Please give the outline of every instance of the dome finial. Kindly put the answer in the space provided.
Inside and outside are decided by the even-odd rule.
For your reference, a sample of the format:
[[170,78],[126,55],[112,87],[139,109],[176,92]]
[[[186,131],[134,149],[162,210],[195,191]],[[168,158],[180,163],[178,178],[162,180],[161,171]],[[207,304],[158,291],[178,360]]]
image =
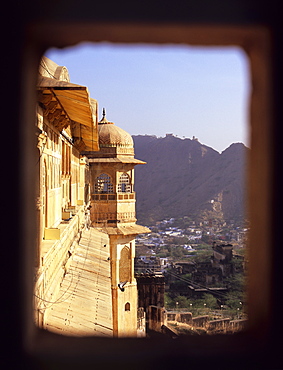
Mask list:
[[112,122],[109,122],[106,118],[106,111],[104,107],[102,112],[102,116],[101,120],[97,123],[100,124],[112,124]]

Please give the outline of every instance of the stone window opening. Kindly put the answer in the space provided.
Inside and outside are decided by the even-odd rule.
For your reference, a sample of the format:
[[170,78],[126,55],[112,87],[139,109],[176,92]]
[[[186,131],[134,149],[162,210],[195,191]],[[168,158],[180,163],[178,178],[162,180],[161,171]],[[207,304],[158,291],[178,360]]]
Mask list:
[[[255,185],[252,188],[254,193],[255,193],[254,188],[255,186],[256,192],[254,199],[255,198],[259,199],[256,197],[257,193],[260,193],[263,198],[268,200],[278,193],[278,189],[280,189],[280,186],[270,186],[273,184],[275,175],[272,171],[272,176],[265,176],[264,177],[265,173],[263,170],[267,171],[272,164],[271,160],[275,158],[272,155],[275,150],[268,156],[269,155],[265,155],[269,153],[267,150],[269,148],[273,148],[272,144],[276,138],[275,145],[279,146],[278,145],[279,138],[277,139],[276,137],[272,136],[273,134],[272,130],[270,128],[270,121],[273,123],[272,118],[269,122],[267,119],[268,125],[265,122],[265,116],[266,115],[262,114],[262,110],[267,113],[268,116],[269,112],[267,109],[264,109],[268,104],[273,97],[272,94],[265,94],[269,87],[269,83],[266,83],[266,86],[264,86],[265,90],[263,88],[263,95],[261,92],[262,84],[258,82],[258,75],[263,76],[263,80],[267,74],[268,76],[268,73],[259,73],[262,72],[261,68],[262,64],[263,64],[265,68],[265,61],[263,57],[261,56],[267,51],[264,49],[265,45],[269,42],[263,43],[262,41],[260,50],[256,49],[256,48],[260,42],[261,41],[261,36],[260,32],[255,36],[251,37],[252,40],[245,36],[245,27],[240,28],[242,29],[237,29],[237,27],[233,27],[236,33],[238,32],[238,37],[237,35],[233,38],[229,29],[229,27],[225,27],[225,32],[220,32],[219,28],[215,30],[213,26],[209,29],[209,33],[205,34],[205,27],[202,28],[202,23],[200,27],[200,30],[197,28],[201,22],[195,22],[197,27],[196,26],[196,30],[194,29],[193,28],[194,32],[188,32],[188,35],[186,39],[187,32],[186,34],[185,30],[186,32],[185,26],[186,28],[185,21],[182,25],[183,29],[181,30],[184,32],[180,32],[178,33],[182,35],[181,41],[182,39],[182,42],[186,42],[189,37],[189,36],[193,39],[193,43],[196,44],[203,42],[204,39],[204,43],[210,45],[213,43],[213,45],[218,45],[224,43],[226,45],[233,42],[235,44],[242,46],[244,42],[247,47],[249,47],[249,51],[252,57],[255,57],[257,63],[255,68],[255,63],[252,63],[251,69],[255,75],[255,79],[257,88],[256,93],[257,91],[256,100],[254,97],[251,99],[253,104],[252,105],[253,107],[251,115],[251,119],[253,126],[253,136],[255,136],[256,140],[254,140],[255,144],[253,150],[255,154],[256,155],[253,155],[251,160],[252,164],[257,163],[262,163],[261,167],[257,165],[254,171],[253,166],[249,166],[252,168],[252,174],[250,177],[252,180],[252,185]],[[276,223],[271,221],[273,221],[277,218],[275,218],[275,214],[277,216],[279,204],[279,202],[278,201],[278,206],[275,204],[273,204],[274,209],[272,208],[273,212],[272,215],[274,215],[272,219],[271,218],[271,213],[269,207],[268,209],[269,202],[266,206],[267,201],[255,202],[253,199],[251,202],[253,207],[250,207],[253,209],[254,206],[253,214],[255,214],[255,220],[254,224],[255,224],[251,233],[252,234],[251,239],[251,244],[255,243],[255,248],[250,248],[252,249],[251,253],[255,260],[256,261],[252,263],[253,272],[261,271],[261,273],[259,274],[255,274],[254,273],[255,277],[251,283],[255,283],[251,285],[255,285],[256,289],[252,289],[254,290],[253,298],[256,297],[254,298],[256,299],[251,299],[255,313],[252,309],[250,310],[254,313],[253,317],[253,322],[250,329],[249,329],[254,336],[255,338],[256,334],[260,334],[261,336],[260,338],[266,339],[266,340],[265,347],[270,348],[279,341],[275,342],[271,339],[271,335],[270,335],[266,338],[267,334],[266,333],[268,327],[268,333],[274,333],[272,326],[267,324],[274,324],[275,316],[274,312],[277,313],[279,309],[278,310],[278,305],[274,304],[278,302],[279,302],[280,294],[276,295],[270,293],[271,297],[272,298],[270,298],[268,294],[269,292],[269,288],[271,291],[271,283],[274,282],[276,276],[278,278],[277,274],[276,273],[278,269],[278,264],[274,264],[275,258],[278,254],[277,252],[278,248],[275,248],[276,244],[277,243],[271,243],[275,238],[274,234],[277,234],[271,232],[275,230]],[[218,340],[219,340],[218,336],[217,338],[208,338],[208,342],[204,341],[205,345],[200,357],[199,355],[197,358],[203,365],[203,359],[207,356],[206,360],[208,365],[210,360],[210,362],[213,361],[218,358],[223,359],[223,358],[228,359],[225,357],[226,341],[231,347],[231,342],[225,340],[222,346],[218,345],[214,348],[214,343],[215,343],[219,344]],[[29,334],[28,339],[31,339],[32,344],[36,344],[38,343],[40,351],[36,352],[35,350],[31,353],[32,361],[37,357],[39,352],[43,358],[43,354],[45,350],[45,356],[47,352],[47,356],[48,356],[50,348],[46,349],[44,347],[42,344],[42,341],[37,341],[38,337],[34,334],[38,334],[34,329],[32,325],[32,322],[30,318],[30,311],[29,309],[25,309],[24,313],[25,313],[24,327],[28,333]],[[76,28],[76,25],[72,30],[72,32],[65,32],[60,33],[56,27],[56,26],[59,27],[58,25],[64,29],[64,20],[63,18],[62,22],[55,23],[55,31],[53,27],[52,32],[53,33],[50,32],[51,36],[55,34],[60,34],[62,38],[59,38],[60,42],[59,43],[61,48],[63,46],[62,45],[74,43],[77,39],[77,35],[79,35],[83,39],[85,30],[80,33],[80,30]],[[177,33],[178,29],[175,32],[175,28],[173,28],[173,32],[168,26],[168,31],[166,31],[168,35],[166,39],[166,33],[163,37],[162,31],[162,27],[158,28],[157,28],[159,33],[157,38],[154,34],[155,27],[154,29],[152,26],[153,30],[148,26],[150,32],[146,32],[142,33],[139,28],[138,31],[139,31],[138,35],[144,35],[150,39],[150,41],[154,41],[159,40],[159,42],[165,40],[163,39],[173,42],[177,39],[178,41],[178,34],[176,37],[175,34]],[[239,354],[243,356],[235,356],[236,360],[238,357],[240,362],[239,367],[245,362],[248,360],[255,360],[255,354],[254,347],[252,347],[253,350],[251,355],[247,354],[247,349],[243,354],[242,349],[242,340],[245,338],[238,338],[236,337],[231,339],[235,339],[235,343],[233,342],[234,346],[233,347],[233,351],[235,347],[235,352],[237,355]],[[29,265],[30,261],[34,260],[33,259],[31,254],[31,257],[24,260],[25,265],[24,266],[24,270],[30,278],[30,281],[28,285],[27,283],[27,288],[25,288],[25,293],[27,294],[23,294],[20,296],[25,298],[24,303],[24,308],[29,308],[28,303],[25,302],[32,296],[32,277],[30,277],[30,273],[31,269]],[[93,346],[91,346],[91,355],[93,356],[93,360],[92,360],[94,364],[97,364],[97,362],[102,363],[103,360],[103,364],[105,367],[105,360],[107,363],[107,358],[111,358],[111,356],[104,356],[101,361],[101,353],[98,351],[101,351],[101,347],[99,345],[100,342],[93,340]],[[201,10],[202,14],[198,14],[197,12],[199,8],[195,7],[196,8],[192,8],[192,15],[193,19],[197,19],[198,21],[199,17],[201,20],[205,19],[204,23],[208,21],[209,20],[214,26],[213,21],[214,21],[218,27],[219,26],[218,22],[219,16],[219,11],[217,14],[218,17],[216,21],[213,18],[213,14],[212,16],[208,16],[209,12],[213,9],[211,8],[204,12],[202,8]],[[132,31],[131,27],[130,30],[125,36],[125,32],[122,37],[121,35],[122,31],[124,31],[123,27],[118,28],[118,31],[116,31],[115,26],[115,24],[113,25],[114,31],[112,31],[111,35],[115,35],[116,39],[120,39],[125,40],[126,38],[126,42],[129,42],[128,39],[133,40],[139,39],[140,36],[135,38],[135,33],[130,31]],[[51,350],[54,350],[56,355],[58,355],[61,360],[60,355],[60,354],[57,348],[60,348],[64,342],[65,340],[66,344],[66,348],[70,348],[70,342],[68,342],[61,336],[58,338],[55,337],[55,340],[51,341],[49,344],[51,343]],[[30,248],[29,238],[22,238],[21,240],[21,244],[18,246],[26,252],[26,250],[29,257],[31,253],[32,255],[33,250],[34,249]],[[23,209],[23,213],[28,217],[22,217],[21,220],[22,223],[33,221],[35,216],[33,214],[31,210],[31,207],[27,207]],[[251,34],[253,30],[254,31],[253,27],[255,23],[256,22],[251,22],[249,17],[248,12],[244,12],[242,8],[241,9],[242,4],[240,6],[241,12],[238,12],[237,15],[241,14],[245,22],[244,24],[252,24],[251,30]],[[191,352],[189,352],[194,350],[194,341],[189,341],[191,339],[190,337],[188,341],[188,345],[186,347],[186,351],[182,352],[183,355],[186,360],[191,354]],[[75,342],[78,348],[78,353],[80,354],[76,356],[81,360],[83,355],[87,352],[88,356],[90,353],[85,348],[84,342],[81,343],[83,344],[78,344],[77,341]],[[29,181],[30,183],[29,177],[31,176],[24,176],[27,171],[27,166],[29,162],[30,161],[26,161],[22,163],[21,164],[23,168],[20,168],[20,173],[22,177],[25,182]],[[31,150],[28,150],[29,146],[25,143],[28,142],[29,141],[25,138],[29,135],[26,135],[26,137],[24,137],[25,142],[24,141],[25,147],[24,145],[20,146],[24,148],[24,154],[29,158],[33,159],[30,154]],[[221,14],[220,18],[221,18],[223,25],[223,18],[229,25],[229,19],[227,22],[227,18],[229,18],[227,10],[231,12],[230,8],[226,7]],[[112,353],[112,352],[115,353],[116,347],[115,348],[116,342],[112,343],[110,341],[108,351],[108,355]],[[93,39],[95,39],[95,41],[102,39],[99,32],[101,32],[99,29],[95,28]],[[30,195],[30,193],[32,190],[32,186],[25,186],[24,189],[24,194]],[[139,356],[141,347],[140,344],[136,347],[135,346],[132,352],[134,356],[135,353],[134,350],[136,350],[136,351]],[[276,51],[276,47],[278,44],[278,37],[275,42],[275,46],[273,50],[276,56],[278,56],[279,51],[280,53],[280,47],[278,52]],[[28,118],[31,117],[33,113],[29,107],[31,104],[27,105],[28,109],[30,110],[26,109]],[[277,270],[273,272],[273,273],[270,279],[271,281],[270,283],[268,278],[269,276],[268,274],[272,267]],[[23,99],[25,104],[27,99],[26,96],[30,99],[30,94],[22,94],[25,99]],[[277,308],[271,311],[271,315],[266,316],[268,315],[266,314],[270,312],[269,308],[272,306]],[[68,352],[67,355],[64,352],[64,362],[65,360],[67,364],[68,362]],[[26,88],[21,90],[25,92],[25,89],[30,93],[30,89],[28,85],[26,84],[27,85],[23,88]],[[29,237],[32,232],[32,228],[27,228],[27,233]],[[268,359],[270,362],[273,358],[270,354],[268,350],[267,349]],[[16,267],[12,266],[12,270],[18,268],[18,264],[15,263],[11,265],[15,265]],[[257,125],[254,123],[255,119],[255,113],[258,113],[259,110],[259,114],[256,115],[257,119]],[[275,292],[277,287],[278,287],[279,283],[277,283],[275,288],[274,286],[272,292],[272,293]],[[84,37],[89,37],[90,34],[88,26],[86,29],[88,33],[89,34]],[[46,16],[47,18],[47,22],[45,22],[44,26],[49,23],[48,22],[48,12]],[[269,72],[268,66],[265,71],[265,69],[264,68],[263,72]],[[262,99],[262,95],[266,99],[267,103],[265,105],[265,100]],[[262,280],[267,281],[267,283],[263,284],[261,284]],[[68,8],[66,11],[66,15],[64,14],[66,18],[68,14]],[[33,120],[31,119],[26,121],[22,120],[24,122],[30,122]],[[277,322],[277,327],[281,328],[280,327],[280,319],[279,321],[279,325]],[[198,345],[197,349],[199,350],[199,346],[200,344],[198,340],[197,345]],[[142,22],[137,26],[141,27],[143,26]],[[277,66],[277,70],[275,66],[275,73],[279,71]],[[32,62],[34,59],[34,55],[32,55],[33,59],[29,57]],[[21,254],[19,253],[14,255],[19,255],[18,259],[19,257],[20,259]],[[264,175],[260,176],[259,176],[258,172],[259,172]],[[263,251],[263,253],[258,253],[258,250]],[[192,350],[188,351],[187,348],[191,348],[192,346]],[[277,94],[277,96],[275,91],[275,97],[278,97],[278,91]],[[23,226],[21,224],[21,228],[20,231],[22,231]],[[240,16],[240,20],[243,22],[241,15]],[[277,177],[277,178],[280,184],[280,178]],[[17,297],[16,294],[13,294],[13,297]],[[42,31],[40,35],[45,35]],[[52,37],[47,41],[52,41]],[[275,127],[277,128],[277,121],[275,121],[276,125]],[[267,128],[269,128],[269,130],[266,135]],[[19,170],[19,165],[15,168]],[[17,319],[13,321],[17,324]],[[149,342],[149,346],[152,346],[151,342]],[[156,352],[156,350],[152,350],[152,353]],[[280,67],[280,58],[278,64]],[[21,63],[22,65],[26,65],[26,63]],[[261,294],[257,294],[258,292],[260,290]],[[212,349],[215,349],[215,352],[212,352]],[[276,148],[280,152],[280,148]],[[258,214],[262,215],[260,216],[262,217],[258,217]],[[267,297],[266,296],[271,299],[264,299]],[[237,340],[241,339],[241,343]],[[208,346],[209,343],[212,347],[211,349],[209,345]],[[173,353],[174,351],[174,345],[172,351]],[[240,22],[241,26],[244,23]],[[269,180],[270,181],[266,184],[267,180]],[[183,11],[182,16],[184,16],[184,12]],[[9,252],[3,251],[7,254]],[[196,338],[192,336],[192,340],[193,339]],[[213,355],[211,358],[211,353],[213,353]],[[275,108],[277,108],[276,104],[275,103]],[[14,227],[18,226],[17,223]],[[41,22],[39,26],[42,26]],[[195,24],[193,24],[193,27],[195,27]],[[46,46],[46,40],[44,45]],[[276,165],[273,165],[272,170],[273,168]],[[280,221],[280,219],[278,216],[278,220]],[[11,238],[11,235],[9,235],[9,238]],[[80,339],[81,342],[84,339]],[[73,358],[73,355],[69,357]],[[125,361],[124,357],[122,361]],[[52,362],[51,358],[49,362]],[[13,287],[16,285],[15,282]],[[166,23],[164,21],[165,25],[166,27]],[[259,53],[257,55],[256,52],[258,52]],[[19,92],[14,92],[17,94]],[[278,161],[278,159],[276,163],[277,165]],[[32,197],[27,197],[28,199]],[[16,325],[13,325],[13,329],[14,327]],[[35,346],[37,350],[39,349]],[[22,360],[21,356],[19,358]],[[254,14],[251,15],[254,17]],[[118,11],[118,15],[119,17],[119,13]],[[226,17],[225,19],[225,15],[226,13]],[[111,40],[111,36],[109,39]],[[26,126],[24,126],[25,128],[26,130]],[[16,173],[16,169],[14,172]],[[280,260],[279,258],[276,260]],[[17,280],[17,284],[19,284],[18,282]],[[276,345],[276,349],[278,348]],[[262,359],[260,356],[260,360]],[[210,13],[214,14],[213,12]],[[243,17],[246,16],[247,18]],[[36,27],[35,30],[37,31]],[[103,37],[107,38],[106,36]],[[17,199],[16,197],[13,198]],[[273,238],[269,237],[272,236]],[[144,351],[143,347],[142,350]],[[266,41],[266,39],[263,40]],[[28,53],[25,54],[28,55]],[[26,62],[26,60],[23,61]],[[272,78],[269,79],[272,80]],[[260,82],[262,82],[261,79]],[[280,84],[280,82],[277,83]],[[271,132],[271,134],[268,133]],[[262,159],[262,161],[259,160]],[[277,172],[280,173],[280,171]],[[16,304],[13,305],[16,306]],[[16,326],[19,327],[19,325]],[[58,344],[59,342],[60,346]],[[99,360],[97,358],[98,356]],[[121,11],[122,12],[123,8]],[[59,29],[60,32],[60,27]],[[38,48],[38,43],[37,46]],[[256,50],[254,51],[255,48]],[[278,89],[278,84],[277,87]],[[272,113],[272,108],[271,111]],[[257,157],[259,156],[260,158]],[[24,180],[27,179],[29,180]],[[267,179],[266,181],[264,180]],[[252,275],[254,274],[249,274]],[[262,288],[263,285],[263,290]],[[258,299],[256,298],[259,297]],[[248,341],[251,342],[253,341]],[[229,346],[228,349],[230,348]],[[273,354],[275,353],[274,351]],[[184,355],[187,354],[186,356]]]
[[130,304],[128,301],[125,305],[125,311],[130,311]]
[[113,184],[110,176],[104,173],[103,173],[96,178],[95,185],[95,193],[113,193]]
[[125,246],[121,251],[120,259],[119,264],[119,280],[122,281],[131,281],[131,273],[130,275],[131,269],[131,262],[130,251],[129,247]]
[[131,191],[131,183],[129,175],[127,173],[123,173],[120,177],[118,187],[118,192],[121,193],[130,193]]

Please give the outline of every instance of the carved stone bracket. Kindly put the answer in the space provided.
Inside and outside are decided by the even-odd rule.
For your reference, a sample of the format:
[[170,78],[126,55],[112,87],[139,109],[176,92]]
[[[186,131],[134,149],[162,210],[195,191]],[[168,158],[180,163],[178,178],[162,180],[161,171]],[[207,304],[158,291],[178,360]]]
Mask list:
[[43,107],[43,113],[45,117],[49,120],[49,122],[53,124],[55,128],[61,131],[67,127],[71,124],[71,122],[67,114],[61,106],[55,97],[50,93],[46,93],[40,92],[39,95],[39,101],[42,103]]
[[37,197],[36,200],[36,210],[40,210],[41,209],[43,205],[41,197]]
[[72,138],[74,139],[73,145],[74,143],[74,145],[80,152],[85,150],[86,146],[84,142],[81,138],[77,137]]
[[46,143],[47,138],[45,133],[42,133],[38,135],[38,137],[37,148],[41,149]]

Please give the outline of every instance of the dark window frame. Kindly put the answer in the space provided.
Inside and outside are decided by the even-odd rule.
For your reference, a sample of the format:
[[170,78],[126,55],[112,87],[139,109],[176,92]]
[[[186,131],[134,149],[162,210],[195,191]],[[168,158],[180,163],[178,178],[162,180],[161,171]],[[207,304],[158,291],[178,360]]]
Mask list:
[[[275,23],[272,36],[267,28],[260,27],[244,13],[240,17],[239,28],[234,25],[229,26],[229,18],[227,9],[217,18],[211,7],[212,17],[207,18],[216,20],[214,25],[207,26],[199,20],[208,15],[206,10],[203,17],[195,19],[196,23],[182,23],[178,24],[166,21],[158,24],[147,22],[113,22],[80,23],[72,22],[76,17],[68,19],[68,12],[56,14],[59,20],[52,23],[53,17],[48,11],[43,20],[28,23],[30,39],[23,53],[20,42],[14,39],[18,54],[14,53],[15,60],[21,59],[15,78],[20,79],[21,89],[12,88],[16,96],[14,101],[18,108],[18,115],[8,111],[15,119],[21,139],[15,142],[19,145],[19,151],[16,177],[21,185],[16,200],[21,196],[20,209],[21,218],[18,224],[18,231],[13,238],[16,243],[20,261],[14,267],[20,266],[22,279],[10,287],[11,293],[7,292],[6,299],[15,302],[15,292],[19,316],[15,315],[13,327],[21,333],[17,342],[21,355],[26,354],[35,361],[42,361],[49,364],[56,363],[72,364],[74,357],[83,366],[89,364],[96,364],[96,366],[117,365],[117,359],[110,354],[131,348],[119,362],[126,361],[129,366],[136,364],[144,365],[152,360],[160,365],[175,365],[178,358],[181,364],[188,360],[188,366],[222,363],[230,359],[235,367],[256,365],[263,369],[264,360],[274,364],[276,352],[281,350],[275,335],[282,332],[283,320],[280,316],[280,299],[282,295],[278,281],[282,269],[279,265],[282,255],[278,247],[280,241],[274,232],[280,224],[281,190],[280,168],[282,151],[282,147],[279,133],[282,114],[279,105],[281,95],[282,59],[280,52],[281,39],[276,32],[279,23]],[[205,46],[222,46],[237,45],[245,49],[249,56],[251,67],[251,78],[254,88],[252,93],[250,106],[252,151],[249,160],[249,200],[252,228],[250,238],[249,311],[250,316],[248,331],[237,336],[207,337],[191,337],[169,343],[165,340],[141,341],[127,338],[121,342],[115,339],[105,342],[98,338],[63,338],[38,330],[33,323],[32,301],[33,285],[33,260],[35,253],[36,217],[32,207],[36,184],[32,184],[32,165],[34,157],[34,134],[32,123],[34,118],[36,71],[42,52],[50,46],[66,46],[74,44],[82,40],[97,41],[107,40],[111,42],[182,43]],[[25,41],[26,33],[15,32],[18,38]],[[22,25],[20,21],[13,24],[20,30]],[[12,291],[13,286],[18,286],[18,292]],[[225,13],[228,20],[224,25]],[[273,24],[269,19],[269,28]],[[122,15],[121,8],[118,14]]]
[[110,175],[106,174],[107,173],[103,173],[96,177],[96,178],[94,186],[94,193],[97,194],[110,194],[114,192],[113,187],[113,183]]
[[121,193],[130,193],[131,191],[131,181],[130,177],[127,173],[123,173],[119,178],[118,188],[118,192]]

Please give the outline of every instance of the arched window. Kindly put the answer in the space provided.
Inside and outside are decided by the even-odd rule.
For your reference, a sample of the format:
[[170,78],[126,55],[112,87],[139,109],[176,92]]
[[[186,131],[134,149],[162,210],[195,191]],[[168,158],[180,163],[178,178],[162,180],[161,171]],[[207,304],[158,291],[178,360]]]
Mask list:
[[130,304],[128,301],[125,305],[125,311],[130,311]]
[[118,192],[124,192],[128,193],[131,192],[131,184],[129,175],[127,173],[123,173],[120,177],[118,187]]
[[131,281],[130,273],[131,271],[131,267],[130,250],[126,245],[121,251],[119,266],[119,276],[120,282],[129,281]]
[[103,173],[96,178],[95,185],[95,193],[113,193],[113,184],[112,184],[110,176],[104,173]]

